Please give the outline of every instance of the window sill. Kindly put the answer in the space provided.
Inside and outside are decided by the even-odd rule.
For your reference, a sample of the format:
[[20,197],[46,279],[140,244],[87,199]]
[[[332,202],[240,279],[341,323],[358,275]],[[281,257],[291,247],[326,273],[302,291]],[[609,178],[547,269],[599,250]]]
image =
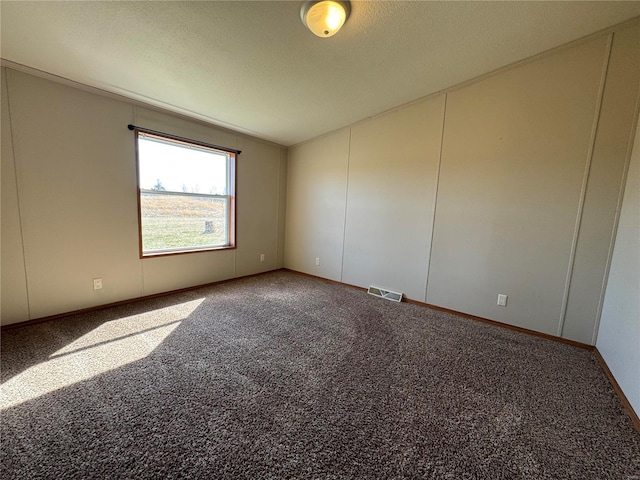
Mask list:
[[236,245],[226,245],[224,246],[215,247],[197,248],[192,248],[176,250],[164,250],[148,252],[140,254],[140,258],[143,259],[161,257],[179,255],[198,253],[207,252],[211,252],[225,250],[231,250],[236,249]]

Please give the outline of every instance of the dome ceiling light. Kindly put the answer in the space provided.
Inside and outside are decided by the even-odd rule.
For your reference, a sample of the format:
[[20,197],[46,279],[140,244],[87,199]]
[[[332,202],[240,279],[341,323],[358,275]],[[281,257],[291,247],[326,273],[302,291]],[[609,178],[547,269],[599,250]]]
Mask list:
[[349,1],[327,0],[322,0],[318,1],[308,1],[304,3],[301,9],[301,17],[302,21],[307,28],[318,37],[327,38],[336,34],[347,20],[351,9]]

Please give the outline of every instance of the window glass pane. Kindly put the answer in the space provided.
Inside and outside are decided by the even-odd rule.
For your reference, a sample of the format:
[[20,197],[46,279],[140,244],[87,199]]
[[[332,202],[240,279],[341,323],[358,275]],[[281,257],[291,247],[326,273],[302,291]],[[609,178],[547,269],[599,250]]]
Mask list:
[[141,192],[140,199],[143,251],[147,252],[160,250],[198,248],[222,246],[228,244],[228,227],[227,223],[229,203],[227,198],[200,197],[191,195],[173,195]]
[[178,144],[146,137],[139,135],[138,142],[139,176],[140,188],[144,190],[152,190],[209,194],[228,195],[228,155],[201,149],[196,146],[192,148]]
[[236,155],[191,142],[185,139],[173,139],[149,132],[137,132],[137,157],[138,165],[141,256],[158,255],[221,248],[235,248],[235,173]]

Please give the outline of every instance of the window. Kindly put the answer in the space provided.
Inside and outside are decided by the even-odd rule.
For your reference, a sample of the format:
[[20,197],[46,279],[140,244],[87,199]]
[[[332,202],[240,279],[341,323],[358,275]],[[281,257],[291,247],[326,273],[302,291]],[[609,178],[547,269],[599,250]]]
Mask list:
[[142,257],[235,247],[235,168],[237,152],[130,126],[136,131],[139,205],[140,252]]

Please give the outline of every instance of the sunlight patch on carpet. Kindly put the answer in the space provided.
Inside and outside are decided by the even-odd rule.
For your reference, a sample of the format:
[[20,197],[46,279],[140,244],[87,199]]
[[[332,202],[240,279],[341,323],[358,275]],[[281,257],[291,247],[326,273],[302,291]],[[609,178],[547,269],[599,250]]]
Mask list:
[[0,391],[0,409],[5,409],[65,387],[69,386],[142,359],[151,353],[205,300],[199,299],[180,304],[106,322],[74,341],[50,355],[49,359],[31,367],[2,384]]

